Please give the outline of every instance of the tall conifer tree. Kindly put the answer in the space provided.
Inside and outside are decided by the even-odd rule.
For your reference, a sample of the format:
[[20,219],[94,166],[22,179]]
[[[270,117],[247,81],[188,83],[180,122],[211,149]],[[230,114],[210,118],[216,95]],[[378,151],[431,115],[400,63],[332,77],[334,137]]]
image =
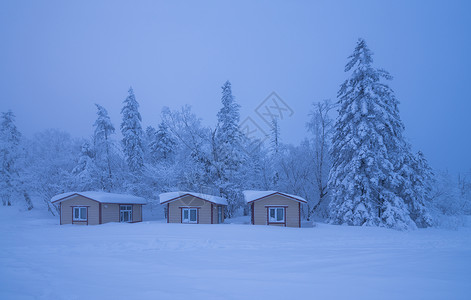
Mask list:
[[102,189],[108,192],[112,191],[113,183],[112,158],[113,144],[111,139],[111,135],[114,134],[115,130],[110,118],[106,109],[100,105],[96,104],[98,117],[94,124],[95,129],[94,134],[94,141],[96,154],[95,155],[96,162],[97,166],[101,169],[102,185]]
[[11,111],[1,113],[0,132],[0,195],[3,205],[11,206],[11,196],[14,191],[17,190],[19,182],[17,164],[19,146],[21,135],[15,124],[15,116],[12,111]]
[[333,140],[331,153],[333,164],[329,181],[332,194],[332,200],[330,204],[330,221],[337,224],[381,226],[403,229],[416,226],[409,216],[408,208],[398,190],[402,181],[402,177],[397,171],[398,159],[403,153],[405,144],[402,136],[404,128],[403,124],[399,117],[398,102],[392,90],[384,81],[393,79],[387,71],[373,67],[372,53],[364,40],[360,38],[345,68],[346,73],[351,71],[351,76],[342,84],[338,93],[339,114],[334,127]]
[[230,217],[241,204],[242,198],[241,190],[240,169],[244,159],[242,147],[242,134],[239,128],[240,113],[239,112],[240,106],[234,100],[232,93],[230,81],[226,81],[222,88],[222,107],[217,115],[218,121],[215,137],[216,143],[216,157],[214,163],[216,167],[217,183],[221,194],[228,199],[228,214]]
[[141,116],[138,110],[139,106],[134,94],[132,87],[128,90],[129,94],[124,102],[124,106],[121,111],[122,117],[121,130],[123,137],[122,141],[124,154],[128,165],[131,172],[136,173],[141,173],[144,164],[143,159],[143,143],[142,145],[143,131],[141,125]]

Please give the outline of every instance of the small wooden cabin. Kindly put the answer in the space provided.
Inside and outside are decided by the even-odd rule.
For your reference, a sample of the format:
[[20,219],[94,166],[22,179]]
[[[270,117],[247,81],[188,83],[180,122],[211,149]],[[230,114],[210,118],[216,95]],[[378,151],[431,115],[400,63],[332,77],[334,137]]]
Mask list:
[[251,214],[251,224],[256,225],[269,225],[291,227],[301,227],[301,205],[308,202],[301,197],[276,191],[244,191],[245,202],[250,206]]
[[207,224],[220,224],[224,222],[224,209],[227,204],[226,199],[211,195],[189,192],[170,192],[161,194],[160,195],[160,202],[162,205],[166,205],[166,213],[167,223]]
[[133,223],[142,221],[142,206],[148,202],[143,198],[129,195],[90,191],[84,192],[72,192],[56,195],[51,200],[52,203],[60,205],[60,224],[96,225],[111,222],[124,222]]

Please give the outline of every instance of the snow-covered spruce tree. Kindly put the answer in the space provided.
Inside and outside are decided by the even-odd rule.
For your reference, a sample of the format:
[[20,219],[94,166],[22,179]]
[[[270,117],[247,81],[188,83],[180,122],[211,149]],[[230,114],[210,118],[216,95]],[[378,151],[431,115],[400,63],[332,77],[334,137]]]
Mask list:
[[115,129],[105,108],[100,105],[96,104],[98,117],[93,126],[95,127],[94,135],[95,163],[99,170],[101,181],[101,188],[105,191],[110,192],[113,188],[112,154],[114,145],[110,136],[115,133]]
[[9,207],[12,203],[11,195],[18,189],[19,181],[19,176],[17,168],[17,161],[19,154],[19,147],[21,135],[15,124],[15,116],[11,110],[7,112],[2,112],[0,127],[0,196],[2,199],[2,204]]
[[122,117],[121,130],[123,137],[122,142],[124,155],[131,173],[139,174],[142,170],[144,164],[143,159],[143,144],[142,146],[143,131],[141,125],[141,116],[138,110],[139,106],[138,102],[136,100],[132,87],[128,90],[129,94],[124,102],[124,106],[121,111]]
[[358,43],[345,68],[346,73],[351,71],[351,76],[342,84],[338,93],[339,114],[334,127],[331,155],[333,164],[330,174],[329,185],[332,192],[332,199],[329,206],[331,222],[337,224],[380,226],[399,229],[415,228],[415,224],[411,218],[406,204],[398,191],[402,180],[401,175],[396,172],[397,158],[404,149],[403,131],[404,127],[399,117],[398,102],[392,90],[382,81],[393,79],[386,70],[373,68],[372,53],[363,39],[359,39]]
[[216,169],[217,182],[220,192],[228,201],[227,213],[228,217],[232,217],[236,211],[242,204],[242,184],[240,176],[240,169],[245,157],[241,144],[242,140],[242,134],[239,127],[240,114],[239,112],[240,106],[234,100],[231,89],[231,83],[227,80],[222,87],[222,96],[221,101],[223,106],[217,114],[218,122],[214,137],[215,141],[214,161],[213,165]]

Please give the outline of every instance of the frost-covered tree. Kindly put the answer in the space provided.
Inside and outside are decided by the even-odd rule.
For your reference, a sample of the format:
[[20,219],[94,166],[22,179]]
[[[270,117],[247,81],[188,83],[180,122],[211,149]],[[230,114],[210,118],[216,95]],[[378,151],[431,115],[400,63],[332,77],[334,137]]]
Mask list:
[[51,129],[49,129],[35,134],[32,139],[25,142],[26,157],[24,162],[26,177],[29,183],[29,188],[42,199],[51,213],[54,214],[58,211],[56,206],[50,203],[50,199],[55,195],[77,189],[77,182],[72,171],[77,164],[77,160],[80,156],[81,145],[85,142],[80,139],[74,139],[67,132]]
[[218,145],[219,160],[223,165],[226,170],[233,171],[237,170],[242,162],[241,143],[242,134],[239,127],[240,115],[239,111],[241,106],[235,102],[232,93],[230,81],[226,81],[222,88],[222,96],[221,101],[223,105],[217,115],[218,122],[216,132],[216,138]]
[[243,189],[256,190],[270,190],[274,189],[272,179],[271,177],[273,168],[272,160],[268,150],[262,147],[253,147],[253,142],[254,141],[243,135],[242,145],[243,149],[246,149],[246,157],[240,171],[240,179],[243,184]]
[[111,137],[115,132],[115,129],[113,125],[106,109],[100,105],[96,104],[98,117],[93,126],[95,127],[94,134],[94,138],[95,158],[96,166],[100,169],[101,187],[104,191],[110,192],[113,188],[113,175],[112,164],[114,148],[114,144]]
[[0,196],[2,199],[2,204],[10,206],[12,201],[11,198],[13,193],[18,190],[19,184],[19,175],[17,167],[17,162],[19,155],[19,147],[21,135],[15,124],[15,116],[11,110],[7,112],[2,112],[0,127]]
[[155,161],[168,162],[172,157],[175,151],[176,141],[172,136],[165,122],[160,122],[158,129],[155,133],[153,141],[150,144],[150,149],[152,156]]
[[330,148],[330,141],[332,132],[333,120],[329,115],[335,106],[328,99],[321,102],[314,103],[310,115],[310,119],[307,125],[307,129],[312,135],[313,152],[312,161],[312,165],[314,169],[316,192],[315,202],[307,204],[308,209],[307,216],[308,218],[320,208],[324,204],[328,194],[328,176],[330,171],[331,163],[329,154]]
[[463,177],[459,176],[458,180],[447,171],[440,171],[440,170],[435,173],[435,179],[432,189],[431,196],[433,213],[435,224],[441,226],[444,221],[448,222],[447,218],[459,216],[465,214],[471,214],[471,197],[463,197],[462,190]]
[[182,110],[172,111],[166,107],[162,110],[162,119],[176,143],[175,152],[176,150],[173,168],[173,174],[176,181],[172,184],[170,181],[166,186],[182,190],[201,191],[202,187],[210,187],[214,186],[215,176],[212,172],[210,157],[210,152],[211,130],[202,126],[201,121],[191,110],[190,106],[185,106],[180,109]]
[[462,174],[458,174],[458,185],[459,195],[460,197],[463,201],[463,205],[461,210],[463,214],[471,215],[471,171],[467,171],[469,172]]
[[230,81],[226,81],[222,88],[222,107],[217,115],[218,120],[217,127],[214,133],[213,144],[213,165],[216,169],[216,175],[220,192],[228,201],[227,214],[230,218],[242,204],[242,183],[240,179],[240,169],[245,159],[244,151],[242,148],[242,134],[239,127],[240,115],[239,111],[240,107],[234,100],[232,93]]
[[398,173],[401,177],[401,183],[398,190],[398,194],[403,198],[408,208],[411,218],[418,227],[428,227],[433,225],[432,215],[428,212],[431,205],[431,195],[432,185],[434,181],[434,174],[425,157],[420,151],[415,155],[410,151],[410,147],[406,144],[404,151],[400,157]]
[[156,161],[154,157],[154,154],[152,150],[152,145],[155,141],[156,137],[156,132],[157,132],[155,128],[151,126],[147,126],[147,127],[145,131],[144,140],[143,142],[145,146],[144,148],[143,146],[144,154],[145,159],[143,160],[152,164],[155,164]]
[[142,145],[143,131],[141,125],[141,116],[138,110],[139,105],[136,99],[132,88],[130,88],[128,97],[124,100],[124,106],[121,111],[122,117],[121,130],[123,137],[122,141],[124,154],[130,171],[134,173],[138,173],[142,171],[143,165],[143,143]]
[[[309,140],[305,140],[301,142],[301,144],[296,146],[290,145],[286,146],[280,158],[280,177],[277,189],[292,194],[298,195],[306,199],[309,203],[313,203],[316,197],[315,170],[312,166],[313,148]],[[304,214],[307,219],[310,219],[311,213],[305,210]]]
[[435,175],[426,158],[424,154],[420,151],[418,151],[415,158],[416,162],[416,173],[417,179],[414,184],[414,187],[418,196],[419,201],[416,209],[414,206],[411,210],[411,216],[418,226],[424,227],[433,226],[433,221],[430,216],[430,212],[428,211],[432,200],[432,192],[433,186],[436,182]]
[[99,169],[95,163],[96,154],[89,142],[85,142],[81,147],[80,157],[77,164],[72,171],[76,185],[78,191],[83,191],[99,189],[100,185],[98,181],[100,173]]
[[271,178],[273,189],[277,189],[280,177],[280,170],[279,170],[281,154],[280,125],[277,117],[273,117],[271,122],[270,135],[270,150],[271,154],[270,159],[272,174]]
[[401,181],[401,175],[396,172],[397,157],[403,151],[404,143],[402,135],[404,128],[399,116],[398,102],[392,90],[384,81],[393,79],[387,71],[373,67],[372,53],[364,40],[360,39],[345,68],[346,73],[351,71],[351,76],[341,85],[338,95],[339,114],[334,127],[332,148],[331,153],[333,165],[330,174],[330,188],[332,192],[332,200],[330,204],[330,221],[337,224],[380,226],[401,229],[405,229],[416,226],[409,215],[408,208],[398,191]]
[[277,117],[273,117],[271,121],[271,125],[270,130],[271,134],[270,137],[270,145],[272,153],[277,154],[279,153],[280,143],[280,129],[279,122]]

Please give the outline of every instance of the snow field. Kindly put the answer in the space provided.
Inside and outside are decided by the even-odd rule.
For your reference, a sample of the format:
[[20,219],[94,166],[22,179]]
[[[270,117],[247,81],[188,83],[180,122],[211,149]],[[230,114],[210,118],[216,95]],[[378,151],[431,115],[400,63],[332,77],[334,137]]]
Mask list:
[[385,229],[326,225],[321,224],[311,228],[285,228],[234,224],[206,225],[168,224],[158,221],[129,224],[112,223],[96,226],[57,225],[59,221],[39,211],[17,213],[15,208],[1,208],[0,215],[0,299],[231,299],[470,299],[471,265],[471,228],[467,227],[458,230],[424,229],[406,232]]

